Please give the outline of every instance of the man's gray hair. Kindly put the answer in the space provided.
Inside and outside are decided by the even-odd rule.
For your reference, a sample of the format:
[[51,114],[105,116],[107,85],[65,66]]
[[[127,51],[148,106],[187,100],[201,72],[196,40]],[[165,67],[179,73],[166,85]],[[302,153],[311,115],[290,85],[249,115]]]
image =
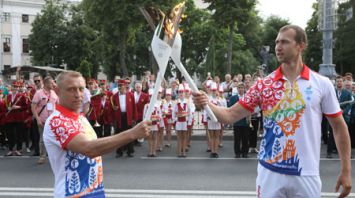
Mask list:
[[64,71],[59,74],[56,78],[56,83],[58,87],[61,87],[62,86],[64,82],[62,81],[66,78],[65,77],[69,76],[72,77],[80,78],[80,77],[84,79],[81,73],[80,73],[76,71],[68,70],[69,71]]

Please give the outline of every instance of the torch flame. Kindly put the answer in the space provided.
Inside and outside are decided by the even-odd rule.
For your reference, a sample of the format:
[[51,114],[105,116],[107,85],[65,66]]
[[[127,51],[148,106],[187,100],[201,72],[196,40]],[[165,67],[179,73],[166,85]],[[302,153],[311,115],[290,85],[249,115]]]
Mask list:
[[[179,13],[183,6],[184,6],[185,2],[183,2],[174,6],[174,8],[173,8],[168,16],[169,16],[164,22],[165,35],[169,36],[168,37],[168,39],[172,39],[174,32],[176,27],[174,27],[174,22],[178,16]],[[186,18],[186,15],[181,15],[181,17],[179,23],[181,22],[183,18]],[[180,33],[184,32],[180,29],[176,30]]]

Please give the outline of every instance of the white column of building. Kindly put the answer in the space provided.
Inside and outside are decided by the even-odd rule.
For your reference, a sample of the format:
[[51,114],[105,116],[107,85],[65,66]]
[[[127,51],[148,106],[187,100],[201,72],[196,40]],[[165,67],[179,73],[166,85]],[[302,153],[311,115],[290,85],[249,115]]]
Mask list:
[[12,13],[12,41],[11,45],[12,57],[12,65],[10,66],[15,67],[21,65],[22,42],[21,37],[21,17],[22,15],[18,13]]

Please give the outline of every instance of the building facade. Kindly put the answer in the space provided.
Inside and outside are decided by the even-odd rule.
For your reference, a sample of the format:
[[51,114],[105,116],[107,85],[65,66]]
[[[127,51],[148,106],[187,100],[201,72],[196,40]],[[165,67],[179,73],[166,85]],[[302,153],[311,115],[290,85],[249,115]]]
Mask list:
[[[31,66],[31,60],[29,48],[28,38],[31,32],[32,24],[36,17],[41,11],[45,4],[45,0],[0,0],[0,39],[2,42],[0,46],[0,77],[2,74],[3,70],[13,67],[20,66]],[[62,3],[78,3],[78,1],[66,0],[62,0]]]
[[1,17],[0,24],[0,33],[1,31],[0,40],[3,42],[0,46],[0,74],[4,70],[15,66],[24,65],[31,65],[31,59],[29,54],[29,50],[28,37],[31,32],[31,24],[35,19],[36,15],[39,14],[45,3],[44,0],[0,0],[1,5],[0,10]]

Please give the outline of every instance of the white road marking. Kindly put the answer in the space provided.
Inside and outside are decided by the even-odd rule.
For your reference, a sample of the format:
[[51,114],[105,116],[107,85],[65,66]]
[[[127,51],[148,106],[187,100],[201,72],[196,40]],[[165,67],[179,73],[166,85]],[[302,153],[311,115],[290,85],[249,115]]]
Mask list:
[[[259,159],[255,157],[243,158],[225,157],[214,158],[206,157],[199,157],[187,156],[186,158],[182,158],[171,156],[166,156],[148,157],[143,156],[139,158],[141,159],[150,160],[171,160],[175,159],[184,160],[257,160]],[[330,158],[332,159],[326,158],[320,158],[321,161],[340,161],[340,159],[336,158]],[[351,159],[351,161],[355,161],[355,159]]]
[[[212,158],[205,156],[207,157],[200,157],[188,156],[185,158],[180,158],[176,156],[165,156],[149,157],[143,156],[139,157],[139,156],[135,158],[137,159],[154,160],[160,160],[158,159],[165,160],[170,160],[174,159],[185,160],[225,160],[258,160],[256,157],[242,158],[226,157]],[[37,156],[9,156],[11,157],[0,156],[0,160],[1,158],[6,159],[23,159],[36,158],[40,158]],[[332,159],[326,158],[320,158],[321,161],[340,161],[340,159],[338,158],[330,158]],[[355,161],[355,157],[354,159],[350,159],[351,161]]]
[[[214,197],[227,198],[231,197],[248,198],[256,196],[256,192],[252,191],[213,191],[191,190],[156,190],[134,189],[105,189],[106,195],[108,197],[121,197],[144,198],[175,198],[188,197],[193,198]],[[43,188],[21,187],[0,187],[0,197],[10,197],[14,196],[27,197],[53,197],[53,188]],[[322,192],[321,195],[323,197],[335,197],[340,193]],[[355,193],[351,193],[348,197],[355,197]]]

